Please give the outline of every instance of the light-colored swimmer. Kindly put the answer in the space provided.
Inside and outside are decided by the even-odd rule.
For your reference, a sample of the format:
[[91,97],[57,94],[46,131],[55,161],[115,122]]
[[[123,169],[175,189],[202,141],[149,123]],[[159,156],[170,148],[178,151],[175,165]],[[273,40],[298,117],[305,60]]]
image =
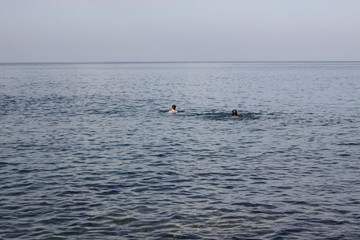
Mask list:
[[168,112],[171,113],[177,113],[180,111],[176,110],[176,105],[172,105],[172,109]]

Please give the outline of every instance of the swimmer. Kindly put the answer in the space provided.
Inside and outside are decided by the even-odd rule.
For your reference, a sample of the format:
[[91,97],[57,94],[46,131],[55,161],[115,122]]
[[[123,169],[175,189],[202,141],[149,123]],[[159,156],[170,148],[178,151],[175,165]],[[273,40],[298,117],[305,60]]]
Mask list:
[[231,116],[234,117],[239,117],[238,113],[236,109],[233,109],[232,112]]
[[177,113],[180,111],[176,110],[176,105],[172,105],[172,109],[168,112],[171,113]]

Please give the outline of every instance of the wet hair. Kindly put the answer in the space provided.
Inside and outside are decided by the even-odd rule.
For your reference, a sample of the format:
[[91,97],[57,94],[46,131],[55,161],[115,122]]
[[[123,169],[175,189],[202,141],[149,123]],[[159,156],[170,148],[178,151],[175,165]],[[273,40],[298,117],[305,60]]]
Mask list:
[[172,105],[172,109],[176,110],[176,105]]
[[238,116],[237,110],[235,109],[233,109],[232,112],[232,116]]

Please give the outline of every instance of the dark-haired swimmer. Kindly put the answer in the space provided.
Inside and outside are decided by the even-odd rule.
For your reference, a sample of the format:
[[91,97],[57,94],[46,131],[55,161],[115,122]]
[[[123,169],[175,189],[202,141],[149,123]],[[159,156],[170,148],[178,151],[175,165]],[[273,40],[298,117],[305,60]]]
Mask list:
[[168,112],[171,113],[177,113],[180,111],[176,110],[176,105],[172,105],[172,109]]
[[233,109],[232,112],[231,116],[234,117],[239,117],[238,113],[236,109]]

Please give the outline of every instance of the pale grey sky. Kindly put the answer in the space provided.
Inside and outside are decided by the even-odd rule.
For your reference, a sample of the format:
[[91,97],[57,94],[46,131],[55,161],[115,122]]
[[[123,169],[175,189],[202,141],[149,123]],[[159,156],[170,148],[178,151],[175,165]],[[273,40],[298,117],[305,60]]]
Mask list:
[[337,61],[353,61],[360,60],[360,0],[0,0],[0,62],[45,62],[90,61],[285,61],[289,60],[314,61],[318,60]]

